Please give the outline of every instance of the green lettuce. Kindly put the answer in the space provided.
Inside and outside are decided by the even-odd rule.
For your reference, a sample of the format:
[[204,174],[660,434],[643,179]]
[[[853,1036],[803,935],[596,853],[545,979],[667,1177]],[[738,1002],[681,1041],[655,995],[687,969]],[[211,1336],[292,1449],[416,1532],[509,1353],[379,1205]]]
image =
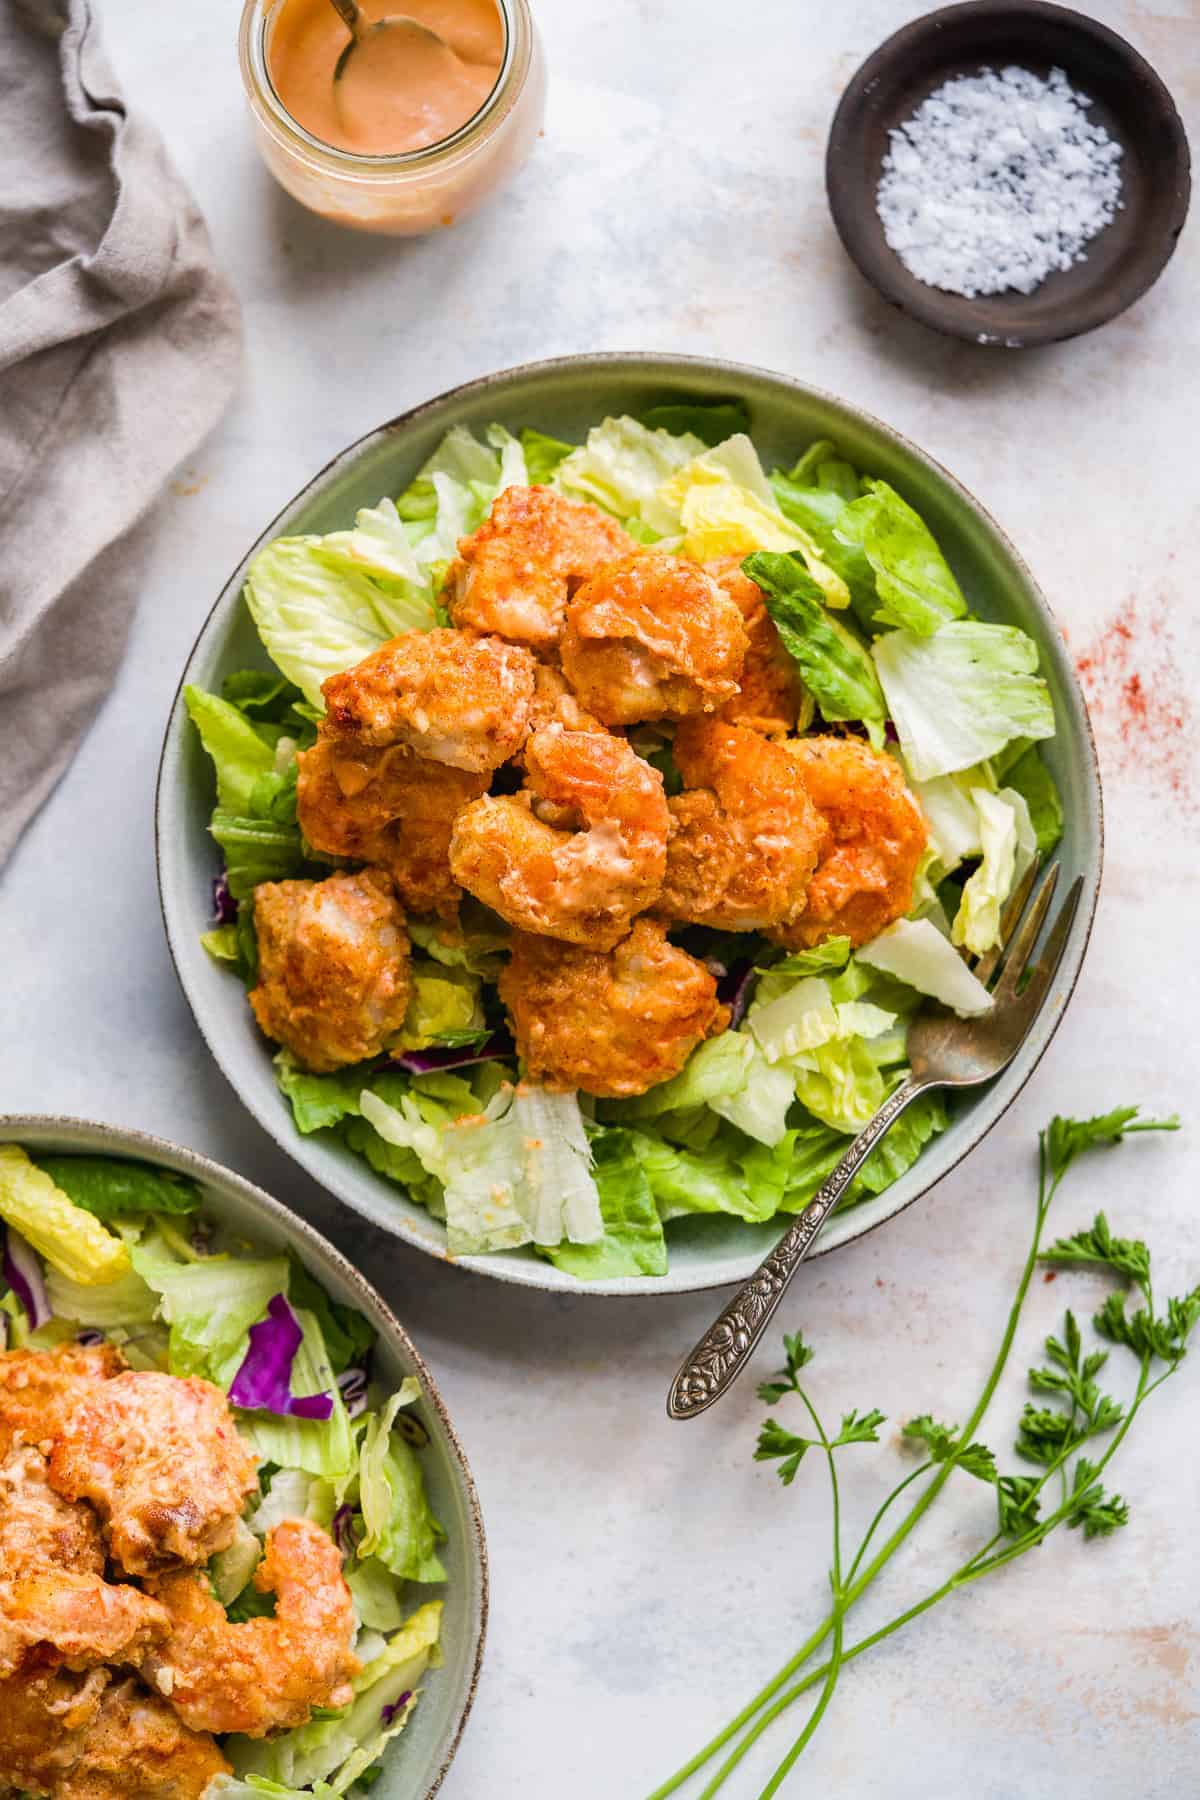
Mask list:
[[74,1203],[103,1220],[148,1213],[187,1214],[196,1211],[202,1203],[198,1184],[189,1178],[143,1162],[101,1156],[62,1155],[40,1152],[32,1159]]
[[547,1249],[542,1253],[559,1268],[581,1280],[610,1280],[639,1275],[661,1276],[667,1271],[667,1255],[661,1220],[631,1132],[609,1127],[592,1138],[593,1173],[598,1192],[604,1235],[597,1243],[582,1245],[565,1243]]
[[705,440],[690,433],[676,435],[663,429],[649,429],[630,416],[608,418],[590,431],[585,444],[572,451],[554,470],[553,486],[571,495],[589,500],[623,520],[637,519],[671,475],[707,450]]
[[875,748],[882,748],[886,715],[884,696],[869,653],[856,636],[823,605],[821,591],[801,562],[791,555],[759,552],[746,559],[743,568],[763,591],[767,607],[786,649],[797,664],[805,686],[828,721],[862,721]]
[[210,831],[223,853],[227,885],[232,896],[239,901],[248,900],[260,883],[287,879],[300,873],[305,865],[299,828],[263,818],[233,814],[219,806],[214,812]]
[[736,435],[744,435],[750,432],[750,415],[745,403],[739,399],[723,401],[696,400],[665,403],[640,411],[640,422],[651,430],[661,430],[678,437],[698,437],[706,445],[715,446]]
[[[286,1470],[301,1470],[334,1482],[349,1480],[356,1461],[354,1430],[346,1413],[317,1316],[299,1305],[293,1309],[303,1334],[291,1371],[290,1388],[298,1398],[326,1392],[332,1397],[333,1409],[330,1418],[324,1421],[257,1411],[239,1413],[239,1428],[262,1460]],[[240,1363],[240,1357],[221,1385],[227,1387]]]
[[215,769],[219,807],[229,814],[247,813],[258,779],[275,771],[275,750],[235,705],[194,686],[186,686],[183,691],[185,706]]
[[288,1289],[288,1264],[286,1258],[215,1256],[182,1262],[164,1240],[159,1230],[129,1248],[135,1273],[159,1296],[161,1316],[170,1328],[169,1364],[172,1375],[199,1375],[227,1389],[246,1353],[250,1326],[262,1319],[272,1298]]
[[380,1412],[369,1415],[359,1462],[360,1506],[366,1532],[358,1551],[362,1557],[376,1557],[395,1577],[427,1583],[444,1581],[446,1574],[435,1547],[446,1536],[430,1510],[420,1463],[411,1445],[393,1430],[398,1412],[421,1398],[419,1384],[410,1376]]
[[1054,779],[1035,746],[1027,749],[1001,773],[1007,788],[1021,795],[1027,806],[1036,846],[1043,856],[1050,856],[1062,838],[1064,818],[1062,802]]
[[879,604],[872,623],[893,626],[927,637],[948,621],[961,617],[968,611],[962,592],[933,536],[919,515],[884,480],[867,481],[865,494],[847,504],[836,520],[835,533],[842,543],[861,548],[873,571]]
[[526,428],[521,433],[521,442],[530,484],[543,485],[548,483],[564,459],[572,453],[574,446],[531,428]]
[[943,626],[931,637],[919,637],[907,631],[889,632],[875,641],[873,652],[879,680],[898,733],[905,762],[915,778],[921,782],[968,768],[992,756],[1013,738],[1045,739],[1055,734],[1053,707],[1046,682],[1035,674],[1039,658],[1036,644],[1017,627],[958,619]]
[[[899,1117],[869,1155],[840,1204],[843,1209],[884,1191],[911,1167],[929,1141],[949,1124],[944,1102],[939,1093],[923,1093]],[[795,1212],[803,1210],[848,1149],[846,1133],[815,1122],[798,1130],[794,1135],[787,1191],[780,1210]]]
[[993,1003],[989,994],[939,929],[927,919],[896,921],[856,953],[858,962],[893,976],[922,994],[930,996],[965,1017],[987,1013]]
[[980,787],[973,790],[972,798],[980,816],[981,861],[964,885],[961,903],[953,921],[952,942],[976,955],[982,955],[1000,941],[1001,909],[1017,878],[1018,828],[1018,810],[1002,796]]

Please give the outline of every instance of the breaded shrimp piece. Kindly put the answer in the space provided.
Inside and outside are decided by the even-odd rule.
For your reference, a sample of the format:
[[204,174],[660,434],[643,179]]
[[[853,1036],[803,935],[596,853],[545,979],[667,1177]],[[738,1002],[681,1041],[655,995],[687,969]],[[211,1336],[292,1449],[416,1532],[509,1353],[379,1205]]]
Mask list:
[[595,1096],[636,1095],[678,1073],[699,1041],[726,1028],[730,1012],[716,1000],[716,981],[704,965],[667,941],[663,924],[641,917],[623,941],[607,954],[520,933],[514,939],[512,957],[499,982],[526,1076],[553,1089],[580,1089]]
[[809,795],[830,831],[809,886],[804,910],[793,921],[768,934],[789,948],[807,948],[839,935],[847,935],[855,946],[865,943],[912,908],[914,876],[928,840],[928,825],[895,760],[855,738],[816,737],[790,740],[786,748],[796,762]]
[[332,734],[323,725],[315,745],[298,757],[297,814],[305,838],[320,853],[373,863],[390,873],[401,902],[411,912],[456,915],[462,892],[450,873],[448,855],[452,823],[462,807],[485,792],[490,777],[420,758],[401,745],[373,750]]
[[487,521],[472,535],[459,541],[458,556],[448,570],[444,591],[451,616],[456,626],[482,633],[492,633],[540,651],[554,644],[561,634],[565,605],[575,589],[601,566],[632,554],[638,546],[615,520],[590,503],[568,499],[544,486],[508,487],[496,498]]
[[97,1714],[85,1733],[77,1765],[54,1792],[57,1800],[201,1800],[217,1776],[230,1773],[230,1766],[210,1735],[194,1732],[181,1722],[169,1704],[131,1679],[107,1690]]
[[294,880],[259,885],[255,890],[255,923],[259,955],[259,980],[249,997],[261,1030],[270,1038],[286,1045],[305,1068],[322,1073],[377,1055],[403,1024],[410,992],[409,940],[389,875],[373,867],[356,873],[338,873],[320,881]]
[[657,898],[665,868],[668,817],[662,778],[620,738],[550,726],[535,734],[525,747],[526,787],[518,796],[486,796],[465,809],[456,820],[449,854],[455,879],[509,923],[526,931],[602,949],[611,948],[628,930],[632,919]]
[[477,637],[457,629],[406,632],[386,643],[352,669],[324,681],[328,730],[369,748],[403,745],[424,759],[475,773],[496,769],[513,755],[525,736],[534,688],[534,659],[527,650],[496,637]]
[[70,1501],[90,1501],[100,1516],[111,1558],[127,1574],[144,1575],[183,1564],[199,1564],[229,1545],[247,1497],[257,1490],[256,1461],[237,1431],[225,1394],[213,1384],[195,1377],[181,1378],[152,1371],[127,1371],[97,1388],[72,1414],[50,1457],[48,1478],[55,1491]]
[[48,1484],[45,1454],[34,1445],[14,1447],[0,1467],[0,1678],[14,1675],[38,1646],[45,1646],[70,1668],[81,1670],[110,1662],[136,1661],[140,1654],[165,1635],[167,1622],[164,1610],[133,1586],[109,1584],[104,1578],[105,1559],[99,1523],[91,1509],[65,1501]]
[[738,606],[749,641],[736,692],[723,706],[719,716],[730,723],[741,725],[768,735],[784,735],[795,729],[805,694],[797,667],[784,647],[769,612],[761,589],[742,571],[740,555],[720,557],[703,566]]
[[111,1378],[125,1367],[124,1359],[117,1347],[105,1344],[92,1348],[69,1343],[48,1351],[15,1350],[0,1355],[0,1455],[5,1454],[13,1442],[53,1444],[64,1420],[90,1385]]
[[604,732],[607,728],[582,706],[559,667],[551,663],[539,663],[536,668],[534,695],[530,711],[529,735],[555,723],[570,731]]
[[180,1722],[165,1700],[151,1694],[132,1678],[113,1685],[110,1671],[95,1669],[84,1678],[43,1666],[0,1683],[0,1795],[20,1791],[57,1800],[201,1800],[215,1777],[230,1773],[230,1766],[210,1736],[195,1734]]
[[661,916],[731,931],[761,930],[787,923],[803,910],[809,880],[828,829],[808,798],[802,775],[793,757],[781,746],[751,730],[715,720],[687,720],[676,731],[672,754],[687,787],[668,802],[672,821],[663,891],[655,909]]
[[610,727],[716,711],[735,694],[749,641],[738,605],[712,576],[688,560],[651,550],[610,566],[586,582],[569,605],[561,647],[562,667],[580,702]]
[[242,1733],[254,1737],[306,1723],[314,1707],[338,1708],[352,1697],[351,1679],[362,1667],[350,1648],[357,1630],[352,1599],[342,1573],[342,1557],[326,1531],[308,1519],[282,1521],[267,1537],[265,1553],[253,1580],[258,1591],[276,1593],[276,1616],[231,1625],[202,1574],[189,1572],[162,1577],[149,1585],[170,1616],[172,1632],[163,1648],[146,1660],[146,1674],[193,1730]]

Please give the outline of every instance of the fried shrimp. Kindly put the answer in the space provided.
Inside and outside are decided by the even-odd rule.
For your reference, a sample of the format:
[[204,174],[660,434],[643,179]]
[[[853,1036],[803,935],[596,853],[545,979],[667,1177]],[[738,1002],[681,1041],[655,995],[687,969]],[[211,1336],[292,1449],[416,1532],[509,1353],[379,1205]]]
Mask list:
[[246,1498],[257,1489],[256,1462],[238,1434],[225,1394],[210,1382],[147,1371],[128,1371],[97,1387],[72,1414],[50,1457],[49,1480],[56,1492],[70,1501],[88,1500],[101,1518],[111,1559],[128,1574],[143,1575],[182,1564],[200,1564],[230,1543]]
[[481,633],[491,633],[542,651],[555,643],[561,634],[565,606],[573,591],[599,567],[634,553],[636,544],[614,520],[590,503],[570,500],[543,486],[506,488],[496,499],[488,519],[472,536],[459,540],[457,557],[446,575],[445,594],[454,625]]
[[403,905],[412,912],[455,916],[462,892],[450,873],[448,855],[452,825],[462,807],[486,791],[489,776],[422,759],[401,745],[373,750],[336,735],[323,726],[313,747],[298,757],[297,814],[304,836],[319,853],[372,863],[387,870]]
[[14,1350],[0,1356],[0,1456],[16,1441],[50,1445],[60,1433],[64,1419],[93,1385],[117,1375],[126,1365],[118,1348],[107,1344],[87,1348],[70,1343],[49,1351]]
[[94,1669],[85,1677],[40,1667],[0,1683],[0,1794],[24,1793],[59,1800],[201,1800],[216,1777],[230,1773],[230,1766],[210,1736],[193,1733],[179,1720],[167,1703],[130,1678],[113,1685],[110,1671]]
[[668,816],[661,775],[638,757],[624,740],[605,734],[571,731],[554,724],[535,734],[525,747],[526,787],[519,795],[482,797],[464,810],[456,820],[449,854],[455,879],[509,923],[525,931],[602,949],[612,948],[627,931],[633,918],[657,898],[665,868]]
[[424,759],[474,773],[493,770],[512,757],[526,734],[534,684],[534,660],[527,650],[496,637],[476,637],[458,629],[411,631],[394,638],[350,670],[328,678],[321,688],[327,704],[327,730],[370,748],[403,745]]
[[784,647],[769,612],[761,589],[741,569],[741,556],[725,556],[703,565],[738,606],[749,642],[738,683],[738,691],[722,706],[720,718],[768,735],[785,735],[796,727],[805,695],[796,666]]
[[498,984],[527,1076],[552,1088],[579,1089],[597,1096],[636,1095],[678,1073],[699,1041],[725,1028],[730,1014],[716,999],[716,980],[700,962],[667,941],[663,924],[641,917],[624,940],[607,954],[520,933],[514,939],[512,957]]
[[809,799],[800,768],[784,748],[754,731],[715,720],[688,720],[679,725],[673,744],[674,759],[687,786],[669,801],[671,824],[664,888],[655,910],[663,917],[734,931],[763,930],[788,923],[803,910],[808,886],[827,827]]
[[378,868],[336,874],[319,881],[293,880],[262,884],[255,889],[255,922],[259,953],[259,980],[249,997],[261,1030],[269,1037],[287,1046],[305,1068],[322,1073],[377,1055],[403,1024],[409,997],[409,941],[390,877]]
[[538,663],[535,675],[535,690],[530,712],[530,735],[554,723],[570,731],[604,732],[606,728],[581,705],[560,669],[551,663]]
[[357,1629],[352,1599],[342,1574],[342,1556],[326,1532],[310,1520],[284,1520],[269,1535],[254,1581],[258,1591],[276,1593],[276,1616],[231,1624],[203,1576],[189,1571],[158,1578],[149,1587],[170,1615],[171,1633],[164,1646],[145,1661],[147,1677],[193,1730],[256,1736],[306,1723],[314,1707],[340,1707],[352,1697],[351,1679],[362,1667],[350,1649]]
[[648,551],[603,569],[583,586],[569,605],[561,649],[563,668],[581,703],[609,726],[715,712],[735,695],[749,641],[738,605],[712,576],[687,559]]
[[167,1617],[158,1605],[132,1586],[110,1584],[104,1580],[105,1557],[99,1522],[91,1509],[66,1501],[49,1487],[45,1455],[34,1445],[14,1447],[0,1467],[0,1678],[15,1674],[35,1647],[44,1646],[70,1668],[82,1670],[109,1662],[132,1661],[166,1633]]
[[847,935],[855,946],[865,943],[911,908],[915,873],[929,836],[925,818],[894,759],[853,738],[821,737],[791,740],[786,748],[796,764],[812,802],[828,828],[809,887],[803,913],[769,934],[788,948],[812,947],[834,936]]

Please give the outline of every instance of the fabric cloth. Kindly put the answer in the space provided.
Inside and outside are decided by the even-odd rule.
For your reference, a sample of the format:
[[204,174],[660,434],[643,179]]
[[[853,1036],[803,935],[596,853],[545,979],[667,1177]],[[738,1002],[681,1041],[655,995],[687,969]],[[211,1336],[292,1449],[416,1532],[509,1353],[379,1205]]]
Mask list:
[[240,314],[234,291],[216,268],[205,224],[152,126],[127,109],[106,61],[91,0],[0,0],[0,865],[69,762],[117,671],[136,598],[149,532],[141,522],[175,465],[193,451],[221,414],[235,384],[240,354]]

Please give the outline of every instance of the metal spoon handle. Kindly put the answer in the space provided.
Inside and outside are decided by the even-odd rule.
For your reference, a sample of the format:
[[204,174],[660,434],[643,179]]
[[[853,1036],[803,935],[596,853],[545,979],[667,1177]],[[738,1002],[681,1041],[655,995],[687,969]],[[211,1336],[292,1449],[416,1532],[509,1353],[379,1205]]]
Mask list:
[[722,1396],[744,1368],[792,1278],[823,1225],[873,1148],[903,1111],[927,1084],[910,1075],[858,1136],[803,1211],[687,1357],[676,1374],[666,1403],[669,1416],[677,1420],[695,1417]]
[[356,0],[329,0],[349,30],[353,39],[357,40],[363,29],[365,23]]

